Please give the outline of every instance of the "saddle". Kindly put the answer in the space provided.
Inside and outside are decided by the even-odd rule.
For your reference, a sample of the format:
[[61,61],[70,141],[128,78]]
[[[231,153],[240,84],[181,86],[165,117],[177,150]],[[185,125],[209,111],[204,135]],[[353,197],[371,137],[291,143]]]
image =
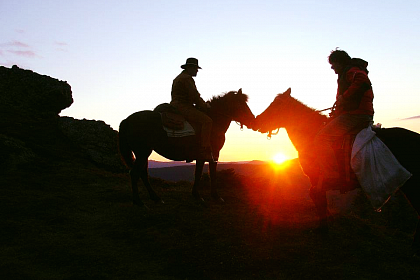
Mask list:
[[195,131],[189,122],[186,121],[186,120],[176,108],[171,105],[167,103],[164,103],[157,106],[153,111],[160,113],[162,122],[163,128],[167,133],[168,137],[182,137],[186,136],[195,135]]
[[184,123],[185,119],[176,108],[171,105],[167,103],[165,103],[158,105],[154,110],[155,112],[159,112],[161,114],[162,124],[164,126],[172,129],[179,130],[184,128]]

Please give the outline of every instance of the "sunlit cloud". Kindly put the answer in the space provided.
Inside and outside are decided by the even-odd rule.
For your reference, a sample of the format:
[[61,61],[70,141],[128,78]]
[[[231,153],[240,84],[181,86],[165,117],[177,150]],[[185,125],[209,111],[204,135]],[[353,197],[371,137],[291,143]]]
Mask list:
[[407,118],[401,119],[403,120],[407,120],[420,119],[420,115],[416,116],[415,116]]
[[13,41],[5,43],[0,43],[0,48],[4,48],[1,50],[1,54],[5,54],[5,52],[7,52],[18,56],[25,57],[35,57],[37,56],[35,52],[31,50],[30,51],[31,47],[27,44],[23,42],[17,40],[13,40]]
[[18,33],[22,34],[26,32],[22,29],[16,29],[15,32]]
[[14,41],[7,43],[0,44],[2,46],[12,47],[29,48],[30,46],[22,42],[18,41],[14,40],[16,41]]
[[55,45],[59,46],[55,49],[58,51],[64,52],[68,52],[69,51],[65,48],[69,45],[65,42],[57,42],[56,40]]
[[27,50],[29,51],[9,50],[7,51],[9,52],[19,56],[28,57],[34,57],[38,56],[32,51]]

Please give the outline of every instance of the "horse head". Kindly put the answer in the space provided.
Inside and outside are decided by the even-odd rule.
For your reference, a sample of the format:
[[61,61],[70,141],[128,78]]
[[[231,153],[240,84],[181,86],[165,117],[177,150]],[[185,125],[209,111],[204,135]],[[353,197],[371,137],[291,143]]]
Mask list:
[[231,91],[219,97],[214,97],[210,102],[211,106],[217,114],[226,116],[235,121],[245,125],[249,128],[252,128],[255,117],[247,104],[248,98],[247,94],[242,93],[242,88],[237,91]]
[[283,119],[282,115],[288,110],[287,105],[291,99],[291,87],[284,92],[285,93],[278,94],[274,100],[267,108],[264,112],[257,116],[253,125],[252,129],[259,132],[264,133],[269,132],[271,135],[271,131],[284,127]]

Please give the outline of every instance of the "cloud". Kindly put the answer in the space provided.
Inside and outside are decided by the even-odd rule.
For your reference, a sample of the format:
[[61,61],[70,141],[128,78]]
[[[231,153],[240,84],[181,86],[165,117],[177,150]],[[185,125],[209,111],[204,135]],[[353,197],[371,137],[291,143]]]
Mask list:
[[0,48],[3,48],[3,50],[0,49],[0,55],[4,55],[7,51],[7,53],[11,53],[18,56],[31,58],[33,57],[37,57],[37,56],[34,51],[32,51],[30,46],[29,45],[25,43],[20,41],[15,40],[10,42],[0,44]]
[[14,41],[8,43],[4,43],[0,45],[2,46],[14,47],[25,48],[29,48],[30,46],[22,42],[18,41],[14,40],[16,41]]
[[414,116],[407,118],[401,119],[403,120],[407,120],[420,119],[420,115],[416,116]]
[[56,45],[62,46],[66,46],[69,45],[65,42],[55,42]]
[[58,51],[63,52],[67,52],[69,51],[65,48],[69,45],[65,42],[60,42],[56,41],[55,44],[55,45],[59,46],[55,49]]
[[8,52],[12,53],[19,56],[28,57],[36,57],[37,55],[32,51],[22,51],[8,50]]

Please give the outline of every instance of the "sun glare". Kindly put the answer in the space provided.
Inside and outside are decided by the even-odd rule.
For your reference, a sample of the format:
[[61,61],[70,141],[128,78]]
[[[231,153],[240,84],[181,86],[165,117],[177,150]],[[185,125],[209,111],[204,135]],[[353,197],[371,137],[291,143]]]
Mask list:
[[276,164],[282,164],[285,160],[286,162],[287,158],[284,154],[280,153],[278,153],[274,155],[273,160]]

